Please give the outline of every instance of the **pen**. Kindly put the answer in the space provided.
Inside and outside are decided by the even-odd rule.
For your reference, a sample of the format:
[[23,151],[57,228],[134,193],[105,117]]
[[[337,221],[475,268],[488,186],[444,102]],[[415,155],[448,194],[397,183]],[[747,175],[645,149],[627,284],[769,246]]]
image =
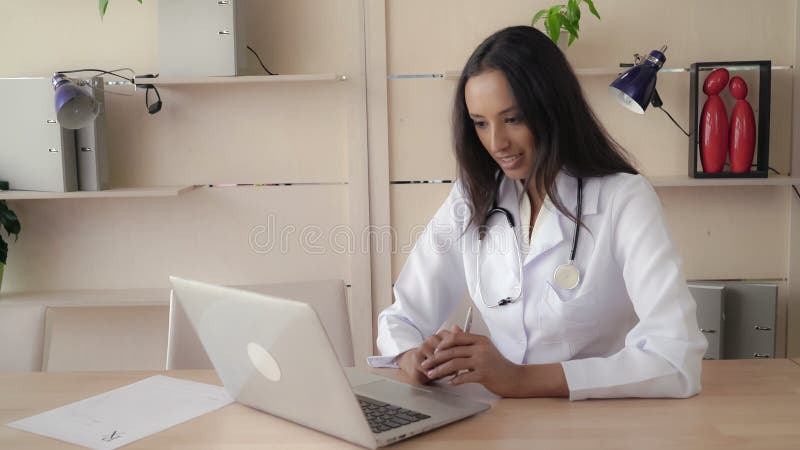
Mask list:
[[[464,323],[462,329],[464,333],[469,333],[472,323],[472,319],[473,307],[469,305],[466,315]],[[465,371],[458,371],[451,376],[450,379],[451,380]]]
[[467,311],[465,320],[462,329],[464,333],[469,333],[472,323],[472,319],[473,307],[471,306],[470,305]]

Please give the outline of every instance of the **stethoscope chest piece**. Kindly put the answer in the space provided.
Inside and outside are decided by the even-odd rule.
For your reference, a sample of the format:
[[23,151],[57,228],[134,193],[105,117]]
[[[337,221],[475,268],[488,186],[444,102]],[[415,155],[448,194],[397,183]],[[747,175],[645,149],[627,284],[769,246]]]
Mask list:
[[555,283],[559,288],[569,290],[573,289],[578,286],[580,279],[580,273],[576,266],[571,262],[562,264],[557,267],[553,275]]

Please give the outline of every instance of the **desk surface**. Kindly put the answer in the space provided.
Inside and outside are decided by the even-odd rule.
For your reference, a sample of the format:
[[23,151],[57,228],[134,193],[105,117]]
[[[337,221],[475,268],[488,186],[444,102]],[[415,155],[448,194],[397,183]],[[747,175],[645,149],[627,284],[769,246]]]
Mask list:
[[[784,360],[705,361],[703,368],[703,392],[692,399],[630,399],[571,402],[565,399],[504,399],[495,401],[490,411],[396,445],[390,448],[459,449],[605,449],[609,448],[654,449],[697,448],[710,449],[799,448],[800,438],[800,365]],[[233,404],[129,445],[124,449],[190,448],[194,449],[255,448],[351,449],[359,447],[237,404]],[[98,372],[94,373],[0,373],[0,423],[4,424],[134,382],[159,372]],[[0,448],[77,448],[71,445],[0,425]],[[219,383],[212,371],[172,371],[168,375],[204,382]]]

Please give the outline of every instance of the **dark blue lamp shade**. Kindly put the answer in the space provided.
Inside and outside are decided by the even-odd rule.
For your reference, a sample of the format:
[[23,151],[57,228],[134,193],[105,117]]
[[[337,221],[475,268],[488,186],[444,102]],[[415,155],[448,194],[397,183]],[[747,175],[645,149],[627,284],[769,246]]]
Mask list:
[[62,127],[68,129],[80,129],[90,124],[97,116],[99,112],[99,105],[89,92],[76,85],[74,81],[62,73],[56,73],[53,77],[52,81],[55,92],[55,107],[57,120]]
[[655,50],[651,51],[647,58],[641,63],[632,67],[620,75],[609,87],[609,93],[616,98],[619,103],[628,109],[639,114],[643,114],[653,97],[656,86],[656,75],[665,62],[664,48],[662,51]]

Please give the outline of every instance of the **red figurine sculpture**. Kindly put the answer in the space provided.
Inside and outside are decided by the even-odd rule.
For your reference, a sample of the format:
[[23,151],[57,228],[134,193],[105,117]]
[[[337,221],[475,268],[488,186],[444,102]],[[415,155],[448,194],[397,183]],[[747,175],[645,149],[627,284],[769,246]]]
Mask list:
[[729,73],[726,69],[720,68],[711,72],[706,79],[703,86],[703,91],[708,97],[703,107],[700,123],[700,149],[703,171],[707,173],[720,173],[723,169],[727,158],[728,150],[729,128],[727,111],[724,104],[718,94],[728,85]]
[[729,86],[730,92],[737,101],[733,108],[730,121],[730,132],[729,136],[730,150],[730,159],[731,173],[745,173],[750,171],[753,160],[755,146],[756,128],[753,110],[749,102],[745,99],[748,93],[747,83],[740,77],[732,77]]

